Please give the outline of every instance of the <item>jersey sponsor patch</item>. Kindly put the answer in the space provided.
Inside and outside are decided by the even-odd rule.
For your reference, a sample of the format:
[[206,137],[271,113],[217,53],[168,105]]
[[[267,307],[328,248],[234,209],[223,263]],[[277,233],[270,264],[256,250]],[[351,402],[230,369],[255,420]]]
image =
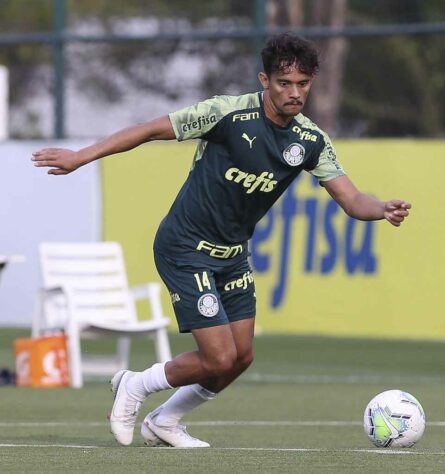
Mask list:
[[217,119],[216,114],[212,114],[208,116],[200,116],[195,120],[189,122],[182,125],[182,131],[185,132],[189,131],[193,129],[201,130],[204,127],[217,122]]
[[271,172],[265,171],[258,175],[242,171],[239,169],[234,167],[228,169],[225,174],[225,178],[229,181],[242,184],[246,189],[246,193],[250,194],[257,189],[262,192],[266,192],[267,193],[273,191],[277,185],[279,181],[273,179],[275,175]]
[[308,141],[316,142],[317,140],[317,135],[313,134],[309,131],[307,130],[303,130],[299,127],[298,126],[294,126],[292,129],[292,131],[298,134],[300,139],[303,140],[310,140]]
[[232,118],[232,122],[234,122],[238,120],[241,121],[246,121],[258,119],[260,118],[260,116],[259,112],[251,112],[249,113],[244,113],[234,114]]
[[293,143],[287,147],[283,152],[283,156],[286,162],[291,166],[297,166],[301,164],[304,160],[305,150],[303,146],[297,143]]
[[203,294],[199,299],[197,304],[200,314],[206,317],[213,317],[218,313],[219,309],[219,305],[216,296],[211,293]]
[[240,288],[244,290],[246,290],[248,286],[248,285],[252,284],[254,280],[252,271],[247,271],[239,278],[232,280],[225,284],[224,289],[224,290],[228,292],[237,289],[235,288]]
[[201,240],[195,250],[203,251],[207,253],[211,256],[216,258],[227,259],[232,258],[239,254],[243,253],[243,245],[241,244],[236,245],[232,246],[225,246],[213,244],[204,240]]

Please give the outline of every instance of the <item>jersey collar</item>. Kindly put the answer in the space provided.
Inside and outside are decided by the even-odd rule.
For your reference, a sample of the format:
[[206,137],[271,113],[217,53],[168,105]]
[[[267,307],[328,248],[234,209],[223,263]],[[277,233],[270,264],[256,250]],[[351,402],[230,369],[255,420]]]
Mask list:
[[264,91],[259,91],[259,97],[260,107],[261,113],[266,121],[273,127],[279,130],[287,130],[291,128],[291,127],[295,125],[292,121],[297,121],[298,123],[298,119],[303,115],[300,113],[293,117],[293,118],[287,126],[283,127],[278,125],[268,118],[265,112],[264,105]]

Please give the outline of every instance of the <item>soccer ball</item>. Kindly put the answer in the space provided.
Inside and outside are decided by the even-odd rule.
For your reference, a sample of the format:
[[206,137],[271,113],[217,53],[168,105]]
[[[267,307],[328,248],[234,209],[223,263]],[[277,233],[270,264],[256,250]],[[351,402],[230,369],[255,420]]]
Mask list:
[[378,447],[392,447],[399,448],[412,446],[422,437],[425,427],[425,414],[423,409],[418,400],[413,396],[406,392],[399,390],[389,390],[379,394],[372,399],[367,406],[364,413],[364,429],[371,442]]

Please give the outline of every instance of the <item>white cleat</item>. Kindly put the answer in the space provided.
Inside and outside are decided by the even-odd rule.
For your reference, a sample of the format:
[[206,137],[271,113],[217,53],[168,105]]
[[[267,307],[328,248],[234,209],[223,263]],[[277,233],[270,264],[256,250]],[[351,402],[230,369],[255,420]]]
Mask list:
[[157,409],[147,415],[143,422],[141,426],[141,434],[144,439],[144,444],[149,447],[165,447],[170,445],[165,442],[153,433],[149,427],[147,420],[155,418],[157,416],[161,409],[159,406]]
[[156,414],[160,413],[152,412],[144,420],[141,430],[141,434],[145,438],[144,433],[149,433],[149,432],[167,445],[178,448],[205,448],[210,447],[209,443],[200,440],[191,436],[187,431],[185,426],[179,424],[175,426],[160,426],[155,423]]
[[109,417],[111,427],[111,431],[118,443],[122,445],[127,446],[131,444],[133,439],[133,433],[138,413],[141,406],[142,402],[129,395],[126,389],[127,382],[135,375],[133,371],[123,370],[116,373],[110,382],[112,386],[111,388],[115,398],[111,413]]

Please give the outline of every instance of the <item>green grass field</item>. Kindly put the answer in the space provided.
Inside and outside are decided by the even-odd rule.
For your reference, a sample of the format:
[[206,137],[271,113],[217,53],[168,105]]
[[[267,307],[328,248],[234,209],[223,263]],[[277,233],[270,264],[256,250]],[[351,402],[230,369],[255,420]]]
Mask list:
[[[9,386],[0,388],[0,472],[106,472],[195,473],[300,472],[304,473],[385,472],[445,472],[445,418],[443,404],[445,397],[445,343],[361,340],[292,336],[264,335],[256,338],[256,362],[243,377],[214,400],[192,414],[185,421],[191,434],[209,441],[213,448],[194,450],[144,447],[137,430],[133,447],[118,447],[109,431],[106,417],[111,405],[112,398],[107,382],[89,382],[83,390],[63,389],[28,389]],[[387,450],[374,448],[363,433],[362,422],[364,407],[375,394],[390,388],[401,388],[415,395],[421,402],[427,414],[427,426],[424,437],[414,448],[403,450]],[[13,367],[11,342],[16,337],[25,335],[22,330],[0,329],[0,367]],[[146,349],[147,342],[139,341],[133,346],[132,369],[139,370],[151,364],[152,348]],[[174,353],[193,348],[191,336],[172,336]],[[145,404],[140,417],[167,398],[168,391],[151,396]],[[87,345],[84,350],[92,352],[105,348],[102,342]]]

